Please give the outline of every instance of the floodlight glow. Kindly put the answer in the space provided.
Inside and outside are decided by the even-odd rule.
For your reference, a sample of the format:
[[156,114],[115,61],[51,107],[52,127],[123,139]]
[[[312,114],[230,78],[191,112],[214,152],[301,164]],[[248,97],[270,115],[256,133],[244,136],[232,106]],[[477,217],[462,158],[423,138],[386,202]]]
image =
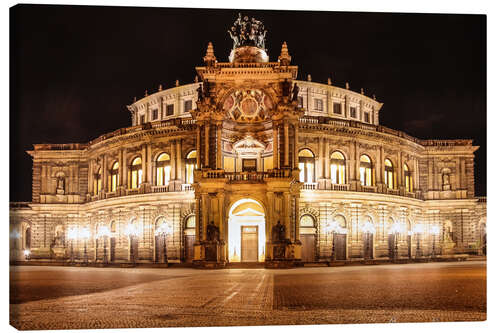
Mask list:
[[125,234],[128,236],[137,236],[139,235],[139,231],[135,224],[128,224],[125,230]]
[[396,222],[391,226],[389,230],[389,234],[398,234],[402,232],[403,228],[402,224],[398,222]]
[[78,229],[76,228],[70,228],[68,231],[68,239],[72,240],[76,240],[78,237]]
[[20,235],[18,231],[17,230],[13,230],[10,235],[11,238],[19,239],[20,237]]
[[375,233],[375,228],[373,224],[374,223],[369,222],[365,222],[361,228],[361,229],[364,233],[368,233],[373,234]]
[[108,227],[106,226],[99,226],[97,234],[97,237],[101,237],[108,236],[108,237],[110,236],[110,232]]
[[171,225],[167,223],[164,222],[156,229],[155,234],[158,235],[167,235],[172,233],[173,229]]
[[421,224],[416,224],[413,229],[413,233],[420,234],[424,232],[424,226]]
[[88,228],[89,227],[84,227],[81,231],[80,233],[81,237],[81,238],[86,240],[90,238],[90,232]]
[[430,233],[433,235],[439,235],[440,231],[440,230],[439,226],[435,225],[434,225],[430,227]]
[[23,252],[25,256],[29,256],[31,252],[29,251],[31,250],[25,249]]

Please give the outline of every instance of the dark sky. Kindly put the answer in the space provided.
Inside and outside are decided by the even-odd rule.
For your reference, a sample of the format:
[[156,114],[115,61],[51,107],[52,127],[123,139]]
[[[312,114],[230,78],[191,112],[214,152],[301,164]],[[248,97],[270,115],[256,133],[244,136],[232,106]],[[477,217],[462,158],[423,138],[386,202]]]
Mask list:
[[223,10],[73,6],[20,5],[11,8],[10,137],[10,201],[31,201],[31,157],[25,153],[35,143],[57,143],[86,142],[106,132],[131,125],[126,105],[132,102],[134,96],[142,97],[146,89],[153,93],[161,83],[164,88],[172,87],[177,78],[183,84],[192,82],[195,75],[194,66],[201,65],[208,41],[212,41],[219,61],[227,61],[232,43],[226,31],[235,20],[238,12],[262,20],[268,31],[266,43],[271,61],[276,61],[283,41],[287,42],[293,63],[299,66],[299,79],[305,80],[308,73],[315,82],[325,82],[330,75],[334,85],[343,87],[348,80],[352,90],[358,91],[363,87],[366,95],[376,94],[378,100],[384,103],[380,117],[381,124],[420,138],[452,139],[469,138],[481,147],[476,154],[476,195],[486,195],[486,16],[474,15],[403,14],[250,10]]

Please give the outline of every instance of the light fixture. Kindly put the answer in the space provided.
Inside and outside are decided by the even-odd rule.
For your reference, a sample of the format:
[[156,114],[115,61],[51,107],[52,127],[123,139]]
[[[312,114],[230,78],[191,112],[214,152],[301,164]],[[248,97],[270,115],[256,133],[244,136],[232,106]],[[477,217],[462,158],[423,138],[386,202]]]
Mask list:
[[434,225],[430,227],[430,233],[433,235],[439,235],[440,231],[440,230],[439,226],[435,225]]
[[375,232],[375,228],[373,224],[369,220],[362,225],[361,229],[363,233],[367,233],[374,234]]

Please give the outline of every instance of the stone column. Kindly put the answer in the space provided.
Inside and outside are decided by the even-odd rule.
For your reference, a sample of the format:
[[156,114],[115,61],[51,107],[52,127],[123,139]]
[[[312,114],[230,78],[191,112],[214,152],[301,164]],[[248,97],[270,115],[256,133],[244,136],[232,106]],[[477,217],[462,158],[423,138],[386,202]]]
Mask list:
[[146,153],[147,159],[147,167],[148,173],[147,178],[147,182],[153,185],[154,185],[154,164],[151,144],[149,142],[147,145],[147,155]]
[[[91,159],[89,159],[88,164],[89,162],[88,173],[88,193],[91,195],[93,195],[93,175],[94,171],[93,160]],[[43,170],[43,165],[42,168]],[[42,192],[43,194],[43,191]]]
[[324,177],[327,179],[331,179],[330,170],[330,151],[329,140],[325,138],[324,141]]
[[106,184],[107,186],[107,169],[106,162],[107,158],[105,154],[103,154],[101,160],[101,171],[102,169],[101,175],[102,179],[101,180],[102,187],[100,190],[104,192],[108,191],[107,190]]
[[181,145],[181,139],[177,139],[179,140],[176,140],[176,178],[179,180],[184,180],[184,175],[181,168],[182,168],[182,161],[181,156],[182,158]]
[[299,164],[298,149],[299,144],[298,137],[299,133],[298,132],[299,122],[297,121],[294,125],[294,132],[295,130],[294,137],[294,169],[297,169]]
[[384,180],[385,162],[385,156],[383,146],[381,146],[379,150],[379,160],[377,164],[377,183],[380,184],[384,184]]
[[128,185],[128,169],[127,154],[127,150],[123,148],[122,155],[123,153],[122,162],[123,163],[120,167],[122,168],[122,178],[123,182],[122,183],[125,189]]
[[284,218],[285,231],[285,235],[286,239],[291,239],[291,226],[292,228],[290,216],[291,215],[290,211],[291,201],[290,203],[291,197],[291,196],[289,192],[284,192],[282,198],[282,203],[281,201],[283,212],[282,210],[282,215]]
[[324,166],[324,147],[323,142],[324,144],[324,138],[319,138],[318,141],[318,148],[319,148],[316,156],[315,157],[316,161],[315,166],[316,164],[316,181],[317,181],[324,178],[323,168]]
[[273,168],[275,169],[279,168],[279,156],[278,151],[279,147],[278,138],[278,132],[277,125],[274,121],[273,124]]
[[217,126],[217,131],[216,136],[217,134],[216,151],[216,169],[222,169],[222,123],[220,122],[218,122],[216,126]]
[[289,126],[288,121],[285,121],[284,124],[284,146],[285,152],[284,150],[285,155],[284,160],[285,167],[289,167]]
[[123,178],[123,149],[120,149],[118,153],[118,161],[119,165],[118,182],[117,187],[119,186],[123,186],[124,183]]
[[205,143],[205,152],[204,165],[207,169],[209,166],[209,145],[210,127],[210,123],[209,122],[205,122],[204,124],[205,136],[204,145]]
[[412,176],[413,180],[414,191],[419,190],[420,190],[419,176],[419,172],[418,168],[419,168],[417,159],[415,158],[414,157],[413,164]]
[[299,195],[295,195],[294,197],[295,203],[295,242],[300,241],[300,215],[299,217],[300,212],[300,208],[299,206],[300,202]]
[[177,168],[176,163],[177,165],[176,158],[176,153],[175,144],[175,140],[170,140],[170,162],[171,168],[170,179],[173,180],[177,179],[177,171],[176,173]]
[[142,147],[141,151],[141,155],[142,165],[141,163],[142,171],[142,183],[146,183],[148,178],[147,175],[147,148],[145,144]]
[[197,169],[201,169],[201,152],[200,148],[201,142],[201,128],[199,124],[196,129],[197,130],[196,135],[196,161]]

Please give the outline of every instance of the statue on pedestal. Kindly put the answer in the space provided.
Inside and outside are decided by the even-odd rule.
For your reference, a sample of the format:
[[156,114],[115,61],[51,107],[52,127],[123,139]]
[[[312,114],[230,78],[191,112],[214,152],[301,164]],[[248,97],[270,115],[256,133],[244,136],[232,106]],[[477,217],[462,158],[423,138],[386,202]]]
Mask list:
[[219,229],[216,225],[215,227],[214,221],[211,221],[207,227],[207,240],[211,242],[218,242],[219,240]]

